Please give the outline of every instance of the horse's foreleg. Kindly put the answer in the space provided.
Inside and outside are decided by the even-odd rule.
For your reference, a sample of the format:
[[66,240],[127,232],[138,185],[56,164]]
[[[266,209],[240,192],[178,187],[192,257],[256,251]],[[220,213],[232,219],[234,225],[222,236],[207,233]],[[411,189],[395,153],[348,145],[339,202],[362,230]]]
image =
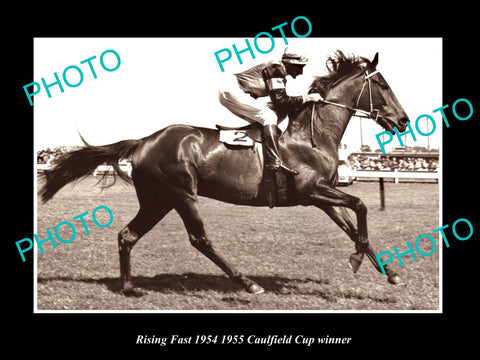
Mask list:
[[[322,208],[325,212],[349,237],[353,241],[358,244],[357,230],[355,225],[345,208],[341,207],[334,207],[331,206]],[[370,242],[364,252],[367,256],[377,271],[383,274],[375,256],[376,252]],[[384,267],[389,282],[393,284],[397,284],[401,281],[399,275],[386,264]],[[363,253],[358,253],[351,256],[350,264],[354,272],[357,271],[361,263],[361,259]],[[360,259],[356,258],[355,255],[359,255]]]
[[[339,207],[348,208],[355,212],[357,219],[357,225],[356,229],[355,226],[346,212],[340,216],[335,216],[334,221],[339,221],[339,225],[350,236],[355,236],[355,241],[357,244],[357,248],[364,249],[368,247],[367,208],[363,201],[357,197],[343,192],[330,186],[321,184],[316,184],[314,191],[308,196],[310,203],[320,208],[325,209],[333,207]],[[354,230],[356,234],[352,234]]]
[[204,225],[199,213],[197,201],[191,197],[186,197],[184,201],[176,207],[177,212],[178,212],[183,220],[188,233],[191,244],[214,263],[235,281],[243,284],[248,292],[253,293],[260,293],[265,292],[263,288],[248,278],[237,270],[216,251],[207,236],[204,227]]
[[[317,183],[314,190],[309,196],[309,201],[314,205],[324,210],[347,234],[356,244],[357,253],[352,255],[350,259],[350,264],[356,273],[362,261],[364,253],[368,257],[376,269],[381,272],[381,270],[376,260],[375,253],[369,242],[368,236],[367,219],[367,208],[363,201],[357,197],[343,192],[337,189],[327,185]],[[389,269],[388,278],[389,282],[396,284],[400,282],[399,276],[393,271]],[[348,208],[355,212],[357,220],[357,227],[352,221],[345,208]],[[339,211],[336,207],[343,208]]]

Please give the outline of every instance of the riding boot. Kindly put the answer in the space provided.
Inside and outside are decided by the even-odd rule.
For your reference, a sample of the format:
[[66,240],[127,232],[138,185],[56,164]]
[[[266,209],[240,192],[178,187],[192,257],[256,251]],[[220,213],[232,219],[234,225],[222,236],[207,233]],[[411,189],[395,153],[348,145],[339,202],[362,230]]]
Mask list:
[[291,169],[284,164],[280,155],[280,149],[278,141],[277,129],[277,125],[264,125],[264,142],[266,150],[265,153],[265,165],[268,170],[278,171],[282,170],[289,174],[297,175],[298,171]]

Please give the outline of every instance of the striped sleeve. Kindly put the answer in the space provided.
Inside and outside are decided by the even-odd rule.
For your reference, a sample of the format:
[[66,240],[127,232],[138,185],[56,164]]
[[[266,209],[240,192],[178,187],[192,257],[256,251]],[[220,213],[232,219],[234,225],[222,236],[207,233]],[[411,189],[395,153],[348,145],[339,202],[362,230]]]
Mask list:
[[267,90],[270,91],[278,89],[285,89],[286,79],[286,74],[284,69],[282,65],[278,63],[273,63],[269,65],[264,69],[263,68],[262,75],[264,80],[267,86]]
[[262,72],[263,77],[266,84],[268,93],[276,110],[287,113],[292,110],[300,107],[303,105],[304,101],[302,96],[288,96],[286,92],[286,77],[287,75],[283,66],[278,63],[273,63],[265,68]]

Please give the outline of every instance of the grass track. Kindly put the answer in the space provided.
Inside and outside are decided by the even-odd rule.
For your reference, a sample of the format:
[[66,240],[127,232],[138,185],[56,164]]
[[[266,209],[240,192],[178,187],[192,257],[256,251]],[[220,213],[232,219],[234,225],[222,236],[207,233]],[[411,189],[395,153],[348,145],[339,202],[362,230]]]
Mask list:
[[[37,217],[37,233],[40,239],[46,238],[45,228],[53,230],[60,221],[71,221],[72,217],[88,211],[89,215],[85,217],[90,234],[86,235],[79,220],[74,222],[78,233],[75,240],[68,244],[57,243],[57,250],[45,243],[43,256],[38,252],[37,275],[37,306],[39,310],[434,310],[439,308],[439,251],[428,257],[419,257],[415,263],[409,255],[404,258],[405,268],[394,263],[408,287],[398,287],[388,284],[385,277],[377,272],[366,258],[357,274],[353,274],[347,264],[349,256],[354,250],[353,243],[323,212],[313,207],[276,208],[272,209],[230,205],[206,198],[200,198],[200,206],[209,236],[218,250],[242,272],[263,286],[267,292],[260,295],[251,295],[223,275],[222,271],[191,246],[180,218],[173,210],[132,249],[132,274],[134,283],[142,292],[143,296],[127,297],[119,293],[117,234],[136,214],[138,207],[134,188],[120,183],[104,191],[94,186],[97,180],[91,177],[74,186],[68,185],[44,206],[39,201]],[[409,183],[405,184],[386,183],[386,211],[379,211],[378,183],[356,183],[341,190],[363,198],[369,209],[368,217],[370,240],[378,252],[398,247],[399,251],[406,250],[405,240],[413,243],[420,234],[428,234],[439,225],[438,185]],[[107,205],[114,213],[114,223],[105,229],[96,227],[91,218],[91,211],[99,205]],[[63,236],[67,239],[71,236],[67,227]],[[423,244],[422,249],[426,253],[431,245]],[[106,223],[102,219],[98,211],[99,223]]]

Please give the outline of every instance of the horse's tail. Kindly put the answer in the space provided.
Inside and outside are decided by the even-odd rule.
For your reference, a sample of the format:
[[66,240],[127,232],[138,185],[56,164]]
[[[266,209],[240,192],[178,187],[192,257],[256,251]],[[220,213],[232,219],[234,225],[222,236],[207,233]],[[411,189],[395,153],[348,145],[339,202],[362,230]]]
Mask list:
[[70,182],[84,178],[93,172],[98,165],[105,164],[112,166],[114,170],[114,182],[115,180],[115,174],[128,183],[132,182],[128,174],[121,170],[119,166],[118,161],[123,158],[128,158],[137,148],[142,141],[141,139],[137,140],[125,140],[113,144],[101,146],[91,146],[82,138],[86,146],[80,149],[64,154],[56,159],[52,168],[44,171],[44,182],[43,186],[39,192],[44,203],[51,199],[61,188]]

